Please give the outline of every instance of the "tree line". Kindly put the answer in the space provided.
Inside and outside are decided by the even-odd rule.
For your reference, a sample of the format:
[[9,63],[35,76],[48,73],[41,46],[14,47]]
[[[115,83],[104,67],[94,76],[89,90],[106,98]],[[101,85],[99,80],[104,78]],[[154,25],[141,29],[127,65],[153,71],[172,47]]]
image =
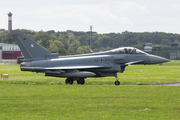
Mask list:
[[[179,43],[180,39],[180,35],[178,34],[169,33],[161,32],[141,32],[143,33],[125,31],[121,33],[115,33],[99,34],[96,32],[92,32],[92,50],[95,51],[107,50],[120,47],[126,46],[130,46],[138,48],[142,48],[145,42],[146,43],[152,43],[153,46],[162,46],[167,47],[171,45],[173,43]],[[36,42],[50,51],[50,52],[55,53],[59,53],[59,55],[66,55],[83,54],[91,52],[89,45],[90,43],[90,31],[85,32],[81,31],[75,31],[69,30],[62,32],[55,32],[54,30],[44,31],[35,31],[31,30],[21,29],[20,31],[22,32],[31,38]],[[10,44],[14,44],[16,43],[13,39],[11,35],[8,34],[8,31],[1,29],[0,32],[0,42],[8,43]]]

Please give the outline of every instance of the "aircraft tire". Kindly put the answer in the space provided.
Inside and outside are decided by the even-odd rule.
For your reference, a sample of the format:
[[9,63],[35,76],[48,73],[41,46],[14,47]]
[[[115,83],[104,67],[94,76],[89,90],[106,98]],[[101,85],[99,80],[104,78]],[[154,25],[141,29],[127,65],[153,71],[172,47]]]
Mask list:
[[119,81],[115,81],[114,85],[115,84],[116,85],[120,85],[120,82]]
[[77,80],[77,84],[79,84],[83,85],[85,82],[84,78],[79,78],[81,79]]
[[73,79],[71,78],[67,78],[65,81],[66,84],[73,84]]

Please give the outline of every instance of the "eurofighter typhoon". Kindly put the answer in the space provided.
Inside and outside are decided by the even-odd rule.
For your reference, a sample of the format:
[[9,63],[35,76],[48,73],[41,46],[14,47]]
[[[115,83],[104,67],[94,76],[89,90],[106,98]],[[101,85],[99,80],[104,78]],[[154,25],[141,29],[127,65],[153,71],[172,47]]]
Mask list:
[[90,77],[102,77],[113,76],[117,79],[114,83],[115,85],[119,85],[120,83],[118,80],[117,72],[123,73],[125,70],[126,66],[128,66],[134,64],[155,64],[162,63],[170,61],[170,60],[165,58],[153,55],[151,55],[140,50],[136,48],[130,47],[123,47],[103,52],[94,53],[79,55],[67,56],[59,57],[58,54],[54,54],[50,52],[25,35],[19,31],[17,30],[16,30],[12,32],[13,37],[16,41],[20,48],[23,54],[25,59],[23,61],[20,66],[22,72],[23,71],[29,71],[36,72],[45,73],[45,76],[60,77],[68,78],[65,81],[66,84],[73,84],[74,81],[77,81],[78,84],[84,84],[85,82],[85,78]]

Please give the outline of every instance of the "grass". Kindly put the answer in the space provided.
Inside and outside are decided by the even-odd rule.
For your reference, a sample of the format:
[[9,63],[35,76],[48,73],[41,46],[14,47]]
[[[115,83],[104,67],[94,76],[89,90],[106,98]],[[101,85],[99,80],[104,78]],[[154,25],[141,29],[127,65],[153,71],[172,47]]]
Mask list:
[[[174,83],[180,83],[180,61],[173,61],[171,62],[165,63],[161,66],[157,65],[136,65],[128,66],[123,74],[122,73],[118,73],[119,80],[121,83],[121,85],[138,85],[155,84]],[[5,65],[0,65],[0,74],[5,74],[5,73],[9,74],[9,80],[1,80],[0,83],[4,84],[7,83],[7,84],[12,83],[17,84],[25,82],[25,83],[30,84],[64,84],[65,78],[61,78],[47,77],[44,76],[44,73],[42,73],[24,72],[20,71],[20,69],[19,65],[13,65],[9,66]],[[102,78],[87,78],[85,84],[88,85],[114,85],[115,77],[106,77]],[[73,83],[77,84],[76,82]]]
[[83,86],[77,86],[65,85],[61,86],[57,85],[27,85],[13,84],[9,85],[0,85],[0,107],[0,119],[58,119],[83,119],[87,120],[110,119],[131,119],[129,120],[138,119],[136,120],[145,119],[157,119],[159,120],[180,119],[180,109],[179,102],[180,104],[179,93],[180,87],[150,86],[119,86],[121,87],[113,86],[91,86],[87,85]]
[[118,119],[127,120],[169,120],[169,119],[173,120],[180,119],[180,97],[180,87],[162,86],[126,86],[126,84],[130,85],[143,84],[156,84],[180,82],[179,75],[180,67],[180,61],[174,61],[167,63],[163,64],[163,66],[155,65],[146,65],[148,66],[136,65],[127,67],[127,68],[124,74],[118,74],[119,78],[121,82],[122,86],[114,86],[115,77],[97,78],[90,78],[86,79],[85,85],[77,85],[76,83],[73,85],[64,85],[64,80],[66,79],[62,78],[44,77],[44,74],[38,74],[30,72],[21,72],[19,69],[19,65],[14,65],[10,66],[6,65],[0,65],[0,74],[5,73],[9,74],[9,80],[0,80],[0,119],[16,119],[20,120],[29,119],[50,119],[54,120],[61,119],[76,119],[93,120],[104,119],[108,120],[111,119],[120,120]]

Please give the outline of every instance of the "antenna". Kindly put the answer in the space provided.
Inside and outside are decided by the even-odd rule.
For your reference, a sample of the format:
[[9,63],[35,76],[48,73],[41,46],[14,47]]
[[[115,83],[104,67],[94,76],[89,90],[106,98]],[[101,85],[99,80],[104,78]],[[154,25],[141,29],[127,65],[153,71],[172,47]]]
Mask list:
[[94,26],[90,25],[90,48],[92,52],[92,31],[93,27]]

